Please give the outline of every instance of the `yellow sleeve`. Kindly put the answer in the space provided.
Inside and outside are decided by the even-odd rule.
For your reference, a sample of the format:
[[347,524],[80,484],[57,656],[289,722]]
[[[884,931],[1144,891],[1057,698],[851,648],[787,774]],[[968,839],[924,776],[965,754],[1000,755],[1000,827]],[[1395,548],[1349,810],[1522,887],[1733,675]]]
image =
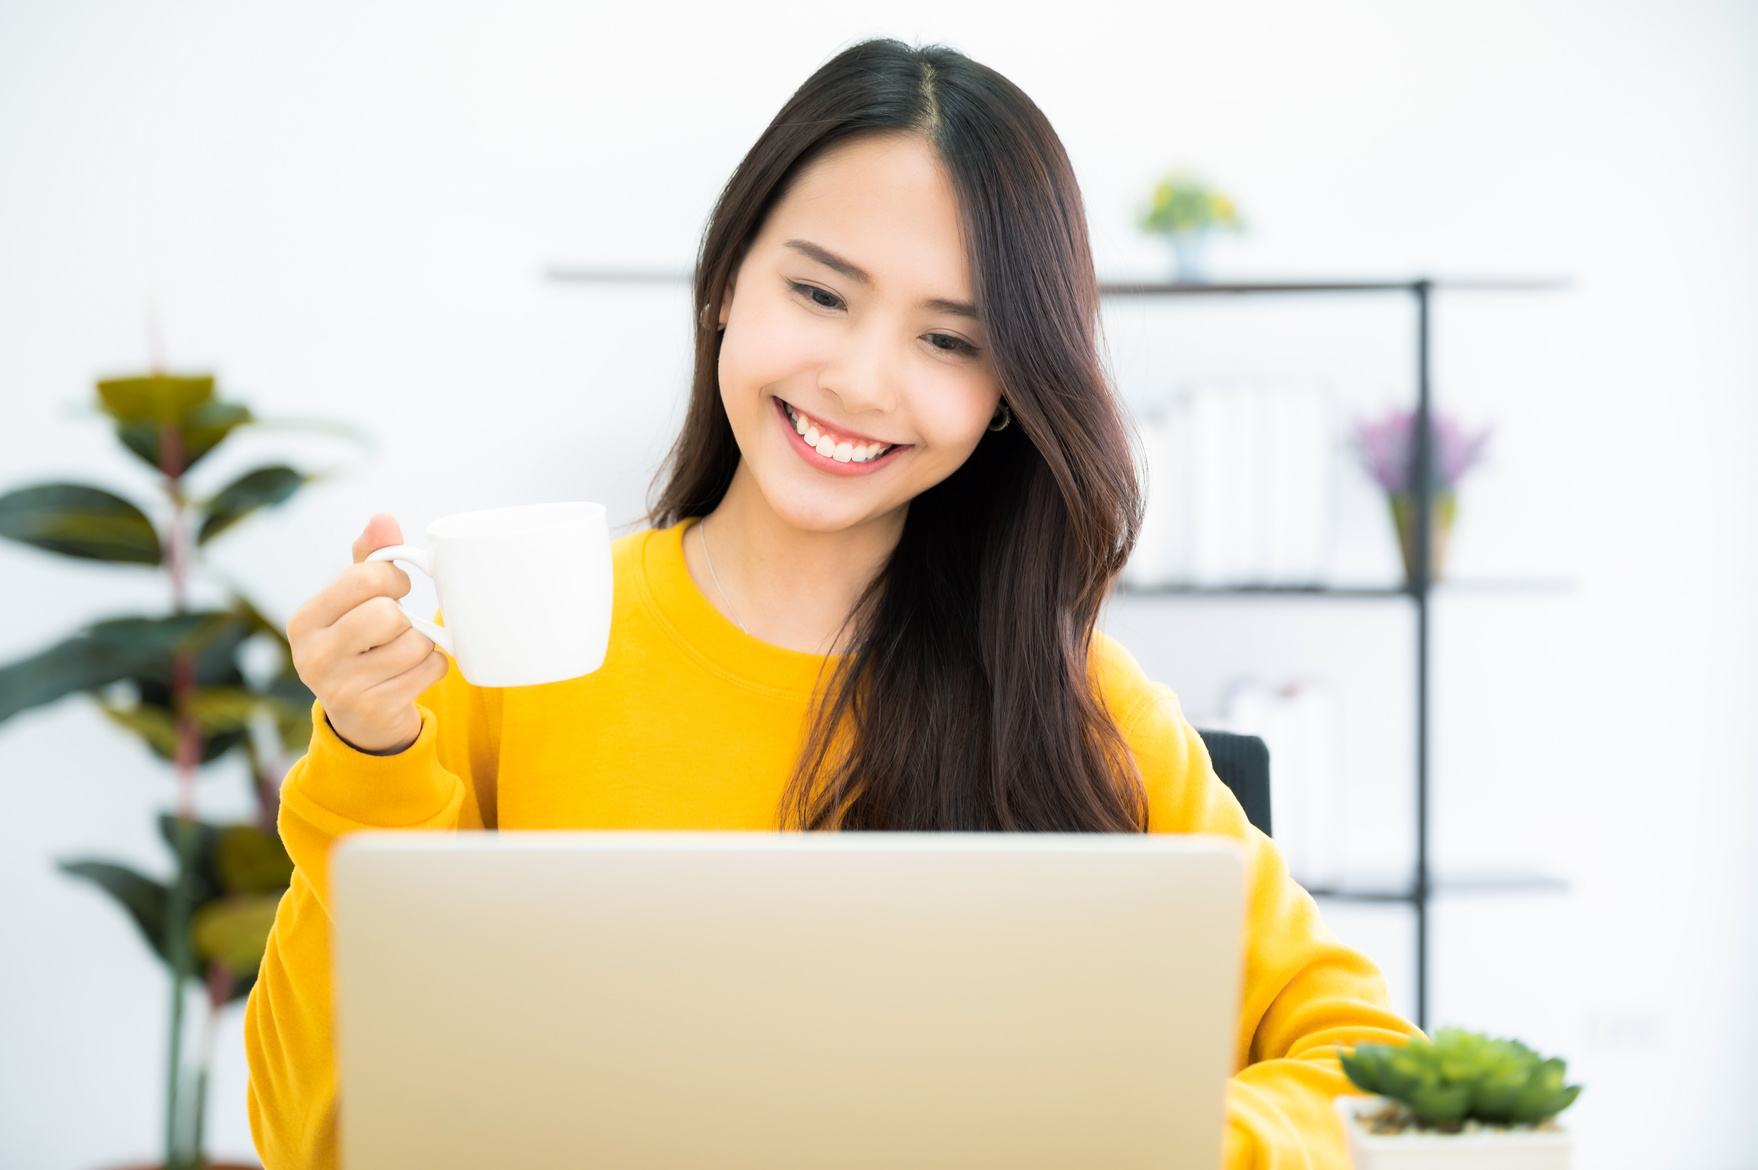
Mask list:
[[1341,944],[1323,923],[1313,899],[1289,877],[1278,848],[1250,824],[1229,789],[1215,776],[1204,743],[1184,717],[1172,692],[1160,684],[1150,684],[1123,728],[1148,791],[1150,831],[1227,835],[1244,844],[1247,869],[1247,911],[1244,972],[1232,1078],[1227,1086],[1225,1166],[1231,1170],[1349,1170],[1345,1139],[1331,1101],[1350,1087],[1334,1056],[1334,1046],[1362,1043],[1401,1043],[1416,1030],[1390,1010],[1383,977],[1369,959]]
[[329,850],[339,836],[362,829],[475,830],[494,823],[501,691],[475,688],[464,682],[453,664],[444,679],[417,699],[422,728],[414,744],[395,756],[371,756],[355,750],[334,734],[319,703],[313,706],[313,736],[307,753],[290,769],[282,785],[278,829],[296,867],[289,890],[281,900],[260,972],[246,1005],[245,1036],[249,1070],[248,1109],[254,1142],[266,1170],[329,1170],[337,1165],[337,1081],[332,1034],[331,971],[327,871]]

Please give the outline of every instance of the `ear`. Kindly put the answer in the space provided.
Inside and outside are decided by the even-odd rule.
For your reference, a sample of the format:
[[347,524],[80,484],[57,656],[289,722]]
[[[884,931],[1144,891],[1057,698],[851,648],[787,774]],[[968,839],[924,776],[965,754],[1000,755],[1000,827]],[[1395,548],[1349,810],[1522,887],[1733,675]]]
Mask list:
[[728,323],[736,284],[736,272],[729,278],[721,297],[717,324],[720,328],[724,329]]

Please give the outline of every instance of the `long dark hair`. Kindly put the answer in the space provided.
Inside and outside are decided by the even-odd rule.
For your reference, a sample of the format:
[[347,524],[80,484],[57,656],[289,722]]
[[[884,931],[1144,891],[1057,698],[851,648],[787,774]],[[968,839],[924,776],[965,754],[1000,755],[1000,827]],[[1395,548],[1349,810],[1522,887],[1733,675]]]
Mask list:
[[1095,339],[1098,299],[1081,197],[1065,150],[1042,112],[1006,78],[952,50],[876,39],[847,49],[819,69],[786,103],[732,175],[707,225],[695,274],[696,365],[685,423],[667,461],[649,519],[659,526],[710,513],[725,495],[741,456],[721,401],[717,374],[721,300],[766,216],[802,171],[829,148],[863,134],[916,133],[935,144],[957,190],[980,318],[1013,425],[985,435],[965,465],[911,502],[900,541],[852,614],[851,647],[826,673],[814,721],[781,810],[784,822],[804,829],[1138,831],[1146,827],[1145,797],[1133,761],[1088,672],[1088,654],[1099,605],[1135,540],[1141,508],[1124,421],[1100,363]]

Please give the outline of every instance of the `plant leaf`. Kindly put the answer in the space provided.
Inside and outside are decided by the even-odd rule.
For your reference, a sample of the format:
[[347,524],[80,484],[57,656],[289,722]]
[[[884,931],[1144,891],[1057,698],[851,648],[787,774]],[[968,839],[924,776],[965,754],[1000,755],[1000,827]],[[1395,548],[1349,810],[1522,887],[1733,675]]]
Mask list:
[[198,684],[241,685],[243,681],[235,660],[237,645],[249,632],[244,616],[233,610],[191,612],[154,618],[132,617],[101,621],[36,655],[0,667],[0,723],[18,712],[54,701],[76,691],[94,691],[127,678],[139,687],[143,701],[169,709],[172,657],[179,649],[194,652]]
[[125,866],[107,862],[93,860],[60,863],[59,868],[70,875],[92,882],[118,902],[130,916],[155,954],[168,963],[164,948],[165,924],[169,894],[167,887]]
[[237,662],[239,643],[255,632],[260,616],[244,605],[228,609],[149,618],[132,617],[99,622],[66,641],[32,657],[0,668],[0,722],[23,710],[49,703],[76,691],[94,692],[120,680],[132,682],[139,702],[127,705],[99,700],[110,718],[141,736],[155,753],[168,760],[175,758],[172,676],[174,656],[181,650],[193,655],[197,691],[196,713],[203,730],[201,762],[208,763],[225,756],[248,738],[248,705],[263,704],[287,741],[295,724],[308,723],[311,700],[303,686],[283,688],[279,680],[266,695],[252,696]]
[[1471,1091],[1469,1085],[1428,1085],[1414,1090],[1406,1101],[1418,1119],[1426,1125],[1445,1125],[1459,1122],[1464,1116],[1469,1103]]
[[[196,406],[179,426],[183,459],[179,472],[186,471],[211,451],[237,427],[254,421],[254,415],[243,405],[209,399]],[[118,437],[125,447],[155,469],[162,470],[161,453],[162,424],[149,420],[117,423]]]
[[71,557],[119,563],[155,565],[162,563],[159,536],[147,516],[134,503],[107,491],[74,483],[49,483],[18,489],[0,496],[0,535],[44,550]]
[[[241,687],[200,687],[193,697],[192,708],[208,749],[203,753],[205,763],[231,747],[248,739],[250,723],[259,712],[272,720],[278,730],[302,723],[310,728],[310,701],[294,697],[291,701],[275,693],[274,689],[260,693]],[[308,747],[310,734],[307,730],[306,743]],[[215,744],[225,745],[215,751]]]
[[267,705],[267,700],[243,687],[205,687],[197,690],[191,701],[192,711],[204,735],[208,735],[247,728],[254,711]]
[[169,688],[170,656],[183,643],[199,644],[209,633],[206,627],[230,617],[227,613],[209,611],[159,618],[124,618],[101,622],[29,658],[0,667],[0,723],[18,712],[54,701],[72,692],[95,690],[126,678],[143,679]]
[[251,824],[236,824],[220,829],[215,845],[214,866],[221,885],[230,894],[279,892],[289,886],[294,865],[278,837]]
[[275,718],[284,751],[290,754],[302,754],[308,751],[313,730],[312,713],[315,696],[290,667],[270,686],[270,694],[275,698]]
[[1486,1074],[1473,1085],[1470,1115],[1492,1122],[1506,1122],[1529,1077],[1529,1068],[1517,1063]]
[[1510,1118],[1517,1122],[1535,1122],[1555,1114],[1572,1103],[1580,1087],[1565,1087],[1566,1063],[1557,1058],[1552,1058],[1536,1065],[1529,1082],[1516,1098],[1510,1111]]
[[97,384],[100,407],[120,422],[181,423],[196,406],[213,398],[214,378],[210,375],[177,375],[154,373],[148,375],[100,380]]
[[285,465],[272,465],[251,471],[219,491],[206,505],[208,514],[197,535],[197,545],[203,545],[258,509],[279,504],[288,499],[310,478]]
[[237,895],[205,904],[192,916],[191,937],[196,953],[205,961],[222,963],[237,978],[254,975],[260,966],[281,896],[280,892]]
[[70,693],[100,688],[128,676],[131,664],[86,634],[80,634],[29,658],[19,660],[0,669],[0,722],[22,711],[55,701]]
[[288,654],[290,661],[290,643],[283,627],[272,622],[264,615],[244,596],[234,595],[232,599],[232,608],[249,627],[251,633],[265,633],[279,641]]
[[177,752],[177,732],[174,718],[168,710],[149,704],[136,704],[131,708],[100,701],[99,706],[106,716],[118,725],[140,736],[157,755],[166,760],[175,760]]
[[[140,736],[154,754],[169,764],[177,760],[176,718],[170,708],[150,703],[140,703],[128,708],[106,703],[100,699],[100,706],[106,715],[120,726]],[[226,728],[201,735],[200,765],[210,763],[222,757],[248,739],[248,730],[240,728]]]
[[[251,632],[245,615],[235,609],[208,612],[204,620],[173,648],[192,651],[194,658],[196,713],[203,736],[201,763],[208,763],[227,755],[249,736],[245,722],[227,719],[227,708],[234,706],[228,691],[242,691],[245,681],[237,661],[238,646]],[[166,651],[144,664],[144,669],[130,675],[144,707],[157,707],[168,719],[173,717],[174,703],[171,674],[173,653]],[[113,636],[123,636],[129,631],[119,629],[103,631]],[[209,717],[203,720],[204,706]]]
[[179,833],[186,830],[191,834],[188,846],[190,893],[192,907],[198,907],[223,896],[224,890],[216,867],[217,845],[224,827],[199,821],[184,822],[175,814],[163,813],[158,818],[160,835],[180,865],[183,855],[179,847]]
[[1338,1051],[1338,1056],[1341,1067],[1352,1084],[1368,1093],[1380,1093],[1377,1071],[1378,1062],[1375,1058],[1376,1054],[1370,1050],[1375,1046],[1361,1045],[1353,1052]]

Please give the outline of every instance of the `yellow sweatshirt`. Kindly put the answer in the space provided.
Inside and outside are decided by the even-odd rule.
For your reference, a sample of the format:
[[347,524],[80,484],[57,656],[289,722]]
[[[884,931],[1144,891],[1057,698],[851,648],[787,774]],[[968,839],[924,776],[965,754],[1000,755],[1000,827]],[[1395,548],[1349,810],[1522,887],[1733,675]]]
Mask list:
[[[282,789],[280,832],[298,869],[280,908],[246,1015],[250,1120],[266,1170],[316,1170],[337,1164],[337,1077],[333,1054],[327,859],[338,836],[360,829],[776,829],[781,795],[801,746],[821,658],[758,642],[724,619],[694,587],[682,555],[685,524],[622,538],[614,548],[615,598],[610,648],[602,669],[581,679],[528,688],[476,688],[453,670],[419,699],[422,728],[412,747],[387,758],[357,752],[336,736],[317,706],[310,750],[289,772]],[[1168,689],[1148,680],[1122,647],[1100,634],[1093,648],[1092,673],[1134,756],[1147,788],[1151,832],[1227,834],[1244,842],[1248,868],[1247,953],[1227,1108],[1226,1165],[1230,1168],[1346,1168],[1347,1158],[1330,1099],[1347,1085],[1331,1052],[1336,1044],[1401,1041],[1412,1029],[1388,1009],[1383,979],[1371,963],[1333,938],[1309,896],[1289,879],[1277,849],[1248,823]]]

